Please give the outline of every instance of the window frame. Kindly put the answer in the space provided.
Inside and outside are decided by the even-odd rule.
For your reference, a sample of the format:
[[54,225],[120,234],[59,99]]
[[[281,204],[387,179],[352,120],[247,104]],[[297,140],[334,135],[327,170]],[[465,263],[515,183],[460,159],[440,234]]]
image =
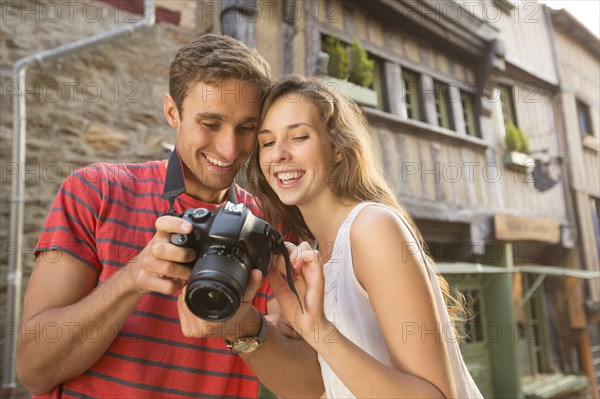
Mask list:
[[[590,111],[590,107],[586,103],[579,99],[576,99],[576,110],[579,130],[581,137],[593,136],[593,129]],[[585,128],[582,125],[582,116],[583,118],[583,123],[586,125]]]

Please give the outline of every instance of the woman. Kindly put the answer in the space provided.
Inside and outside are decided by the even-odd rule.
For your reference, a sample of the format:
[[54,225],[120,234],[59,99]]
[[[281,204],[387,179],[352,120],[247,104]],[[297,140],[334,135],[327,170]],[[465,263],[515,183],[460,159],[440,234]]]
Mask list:
[[296,247],[289,245],[294,264],[295,283],[300,295],[301,305],[278,273],[271,270],[269,279],[283,312],[297,332],[317,351],[327,397],[403,397],[450,398],[482,397],[462,361],[453,327],[434,271],[422,250],[417,231],[406,212],[398,203],[376,163],[363,114],[356,105],[317,79],[289,77],[276,82],[265,97],[258,136],[258,148],[251,158],[248,178],[253,190],[258,196],[267,219],[275,225],[285,224],[302,239],[313,242],[318,251],[305,242]]

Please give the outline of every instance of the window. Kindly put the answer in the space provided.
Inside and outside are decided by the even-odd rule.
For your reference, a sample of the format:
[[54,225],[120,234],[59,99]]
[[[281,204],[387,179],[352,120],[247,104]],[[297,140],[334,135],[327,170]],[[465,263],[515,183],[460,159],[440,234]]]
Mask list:
[[589,107],[586,104],[579,100],[577,100],[576,103],[580,132],[582,136],[592,135],[593,133],[591,122]]
[[542,275],[522,274],[523,292],[529,292],[533,290],[530,296],[523,305],[525,319],[519,325],[519,343],[522,349],[521,354],[522,355],[521,364],[524,373],[534,376],[537,374],[547,373],[552,371],[551,366],[550,351],[548,347],[548,337],[544,287],[536,279],[543,278]]
[[500,98],[502,106],[502,111],[505,128],[512,122],[515,126],[518,126],[515,115],[514,105],[513,100],[512,89],[508,86],[499,86]]
[[409,70],[402,69],[402,76],[404,92],[404,103],[406,107],[407,115],[409,119],[417,120],[421,120],[420,113],[420,96],[418,88],[418,78],[419,78],[418,74]]
[[600,258],[600,199],[596,198],[590,198],[591,211],[592,215],[592,223],[594,231],[596,241],[596,245],[599,258]]
[[477,136],[475,121],[474,108],[474,94],[463,90],[460,90],[460,96],[462,105],[464,122],[467,135],[472,136]]
[[452,115],[452,110],[450,100],[449,86],[445,84],[434,80],[435,104],[438,126],[448,129],[454,130],[454,125]]
[[477,288],[469,288],[461,290],[464,297],[464,308],[469,314],[469,315],[461,326],[465,335],[464,342],[467,343],[481,342],[485,339],[483,330],[484,324],[482,319],[481,298],[481,291]]

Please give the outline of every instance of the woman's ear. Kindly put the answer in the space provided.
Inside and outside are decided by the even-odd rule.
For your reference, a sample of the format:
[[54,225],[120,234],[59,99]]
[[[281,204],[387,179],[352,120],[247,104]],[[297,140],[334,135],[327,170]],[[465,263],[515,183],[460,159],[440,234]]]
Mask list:
[[342,161],[343,157],[341,151],[340,151],[337,149],[335,149],[335,162],[336,164]]
[[180,120],[179,113],[176,105],[172,97],[168,94],[166,94],[164,100],[163,109],[164,115],[168,123],[171,128],[175,129],[179,128]]

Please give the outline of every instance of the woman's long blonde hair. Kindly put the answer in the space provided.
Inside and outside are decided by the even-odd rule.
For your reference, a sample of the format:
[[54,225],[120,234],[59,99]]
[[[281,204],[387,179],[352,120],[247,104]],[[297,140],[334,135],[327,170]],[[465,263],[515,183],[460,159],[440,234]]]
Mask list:
[[[311,101],[318,109],[321,120],[327,129],[329,141],[334,151],[341,153],[341,159],[329,176],[330,187],[333,193],[340,198],[361,202],[374,202],[384,204],[395,210],[406,223],[430,265],[434,264],[427,252],[425,244],[414,222],[406,210],[400,204],[390,186],[385,179],[383,170],[375,155],[373,142],[368,130],[368,124],[363,112],[355,103],[339,93],[333,86],[319,79],[291,76],[285,77],[274,83],[264,96],[262,103],[260,122],[262,122],[268,109],[276,100],[283,98],[287,101],[297,101],[300,96]],[[247,176],[251,191],[255,194],[268,222],[275,226],[284,226],[296,235],[302,240],[313,240],[314,238],[297,207],[285,205],[271,188],[266,177],[261,173],[258,144],[249,161]],[[449,288],[445,279],[438,275],[438,279],[448,306],[452,319],[456,320],[463,309],[461,301],[449,293]]]

